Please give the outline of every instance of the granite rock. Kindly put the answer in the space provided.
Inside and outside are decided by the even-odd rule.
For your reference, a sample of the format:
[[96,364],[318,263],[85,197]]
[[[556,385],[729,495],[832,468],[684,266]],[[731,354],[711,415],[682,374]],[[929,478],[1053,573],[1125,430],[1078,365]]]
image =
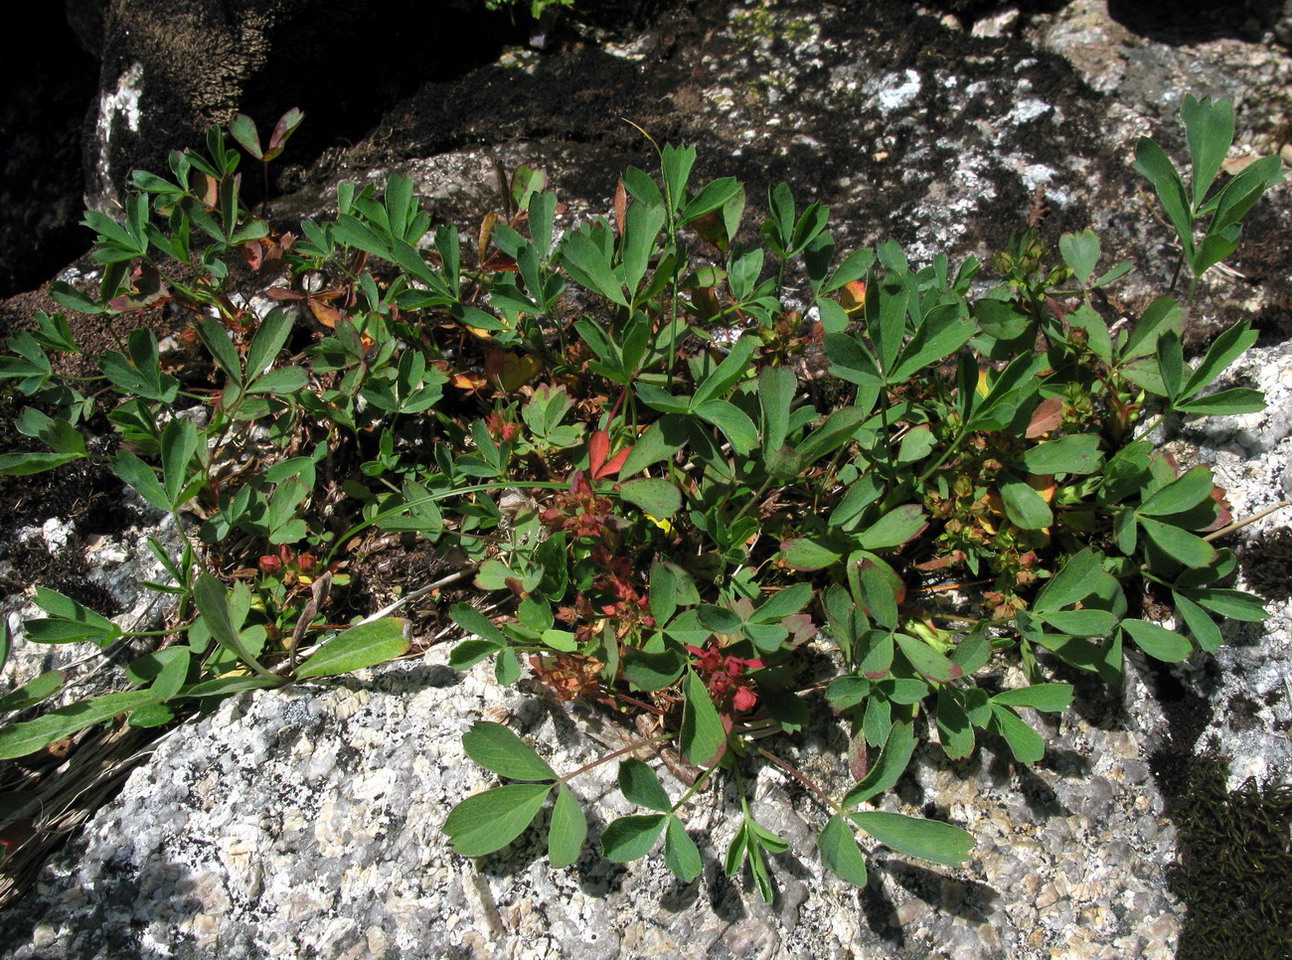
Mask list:
[[[462,676],[446,667],[443,646],[416,661],[385,666],[327,688],[305,686],[226,702],[203,721],[169,736],[77,840],[47,866],[38,889],[6,913],[3,957],[21,960],[162,955],[172,957],[645,957],[1051,957],[1079,947],[1090,956],[1170,957],[1181,913],[1162,882],[1174,835],[1141,757],[1159,733],[1151,700],[1131,671],[1125,696],[1142,707],[1124,722],[1116,698],[1087,704],[1097,722],[1072,714],[1054,731],[1049,761],[1032,769],[1018,767],[992,742],[973,760],[949,764],[936,747],[927,748],[883,808],[945,818],[974,832],[978,847],[964,868],[941,868],[872,849],[870,884],[858,891],[824,872],[812,843],[825,818],[794,781],[769,764],[749,764],[747,789],[755,817],[791,843],[791,852],[772,859],[777,896],[771,905],[723,874],[719,860],[740,810],[729,785],[701,791],[686,808],[686,826],[704,853],[704,872],[692,885],[676,881],[657,854],[628,865],[610,863],[590,849],[567,871],[548,868],[542,836],[531,831],[502,853],[472,861],[453,854],[440,830],[449,807],[494,779],[465,757],[459,737],[479,718],[505,721],[564,773],[624,745],[625,733],[608,719],[495,684],[485,664]],[[847,776],[836,749],[843,731],[822,729],[803,742],[785,740],[771,747],[838,792]],[[632,811],[614,789],[615,764],[608,763],[571,782],[589,812],[592,845],[609,820]],[[684,788],[661,766],[661,776],[674,797]]]

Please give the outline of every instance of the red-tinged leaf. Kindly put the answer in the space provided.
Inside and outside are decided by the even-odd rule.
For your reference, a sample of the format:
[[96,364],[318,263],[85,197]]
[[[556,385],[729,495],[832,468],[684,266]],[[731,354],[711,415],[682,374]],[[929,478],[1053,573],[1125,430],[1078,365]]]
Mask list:
[[231,137],[257,159],[262,159],[263,155],[256,126],[252,118],[245,114],[238,114],[229,125],[229,130]]
[[848,757],[849,772],[854,781],[860,781],[867,775],[869,768],[869,760],[865,738],[859,732],[850,742]]
[[195,175],[199,182],[193,191],[208,210],[214,209],[218,199],[218,182],[208,174],[201,173]]
[[621,178],[617,184],[614,200],[614,212],[617,230],[621,237],[624,234],[626,221],[627,199],[627,192]]
[[497,389],[503,393],[510,394],[531,380],[542,368],[542,361],[531,355],[520,355],[501,350],[492,350],[486,355],[485,368],[486,373]]
[[1219,486],[1213,486],[1211,497],[1216,503],[1217,516],[1215,521],[1204,530],[1209,531],[1214,531],[1230,525],[1234,521],[1230,503],[1227,499],[1227,491]]
[[259,271],[262,261],[263,249],[259,241],[250,241],[239,246],[239,251],[250,269],[255,272]]
[[590,438],[588,446],[589,454],[589,473],[595,479],[601,476],[601,468],[606,462],[609,453],[610,441],[608,433],[603,430],[596,430]]
[[1036,407],[1024,435],[1029,439],[1041,436],[1058,428],[1062,422],[1063,416],[1064,400],[1060,397],[1048,397]]
[[960,665],[938,653],[925,643],[897,632],[893,637],[908,660],[917,671],[930,680],[937,682],[946,683],[960,678],[964,673]]
[[287,140],[299,125],[304,117],[304,113],[297,108],[290,108],[279,120],[270,138],[266,155],[266,159],[272,159],[280,153]]
[[329,328],[335,328],[336,324],[344,315],[341,311],[325,302],[311,298],[307,300],[308,305],[312,314],[319,323]]
[[597,477],[605,477],[612,476],[620,470],[631,452],[631,445],[620,451],[604,465]]

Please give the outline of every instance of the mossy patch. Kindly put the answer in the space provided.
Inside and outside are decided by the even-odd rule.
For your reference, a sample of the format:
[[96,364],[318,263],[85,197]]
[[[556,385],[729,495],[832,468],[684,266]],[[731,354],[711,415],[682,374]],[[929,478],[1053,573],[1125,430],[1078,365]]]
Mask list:
[[1173,814],[1180,836],[1178,861],[1167,871],[1171,889],[1186,902],[1188,912],[1177,952],[1177,960],[1217,960],[1236,957],[1245,960],[1284,960],[1292,956],[1292,858],[1292,783],[1262,785],[1250,778],[1237,791],[1227,792],[1228,761],[1213,755],[1196,758],[1190,783]]

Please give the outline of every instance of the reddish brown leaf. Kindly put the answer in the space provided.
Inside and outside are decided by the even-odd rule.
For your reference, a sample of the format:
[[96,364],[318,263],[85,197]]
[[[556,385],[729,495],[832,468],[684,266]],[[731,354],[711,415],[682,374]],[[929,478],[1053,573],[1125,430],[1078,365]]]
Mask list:
[[263,250],[259,241],[249,241],[246,243],[242,244],[239,250],[244,260],[253,271],[259,272],[262,261],[262,256]]
[[614,209],[615,219],[618,231],[621,236],[624,234],[626,221],[627,195],[622,179],[618,181],[614,199]]
[[486,255],[491,239],[493,230],[499,217],[495,212],[491,211],[486,214],[481,223],[478,236],[478,259],[483,263],[486,259]]
[[631,445],[621,450],[603,467],[601,472],[598,476],[603,477],[614,476],[622,467],[632,450]]
[[839,303],[849,315],[854,314],[864,307],[866,292],[866,284],[862,281],[854,281],[844,285],[840,292]]
[[601,470],[608,457],[610,442],[609,436],[605,430],[596,430],[589,439],[589,462],[591,477],[596,478],[602,477]]
[[1045,434],[1058,428],[1062,421],[1064,405],[1062,397],[1050,397],[1045,399],[1036,407],[1025,434],[1027,438],[1031,439]]
[[725,251],[730,246],[730,239],[727,234],[726,224],[720,209],[710,212],[691,222],[690,226],[706,240],[714,245],[717,249]]
[[1047,475],[1029,474],[1027,478],[1028,485],[1038,493],[1046,503],[1052,503],[1057,487],[1053,475]]
[[307,302],[311,312],[319,323],[330,328],[335,328],[337,321],[343,317],[343,312],[323,301],[310,297]]
[[10,823],[0,830],[0,847],[4,848],[6,854],[11,855],[20,847],[37,834],[35,820],[25,819]]
[[850,775],[856,780],[860,780],[865,777],[868,771],[868,759],[866,743],[863,735],[859,732],[850,742],[848,758]]

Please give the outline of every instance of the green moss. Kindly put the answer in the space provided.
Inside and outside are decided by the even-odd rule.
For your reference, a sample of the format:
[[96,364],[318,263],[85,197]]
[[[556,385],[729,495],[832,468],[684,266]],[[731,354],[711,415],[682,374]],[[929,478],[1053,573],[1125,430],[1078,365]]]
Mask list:
[[774,8],[775,4],[769,0],[765,0],[755,9],[736,11],[732,16],[732,24],[737,37],[743,40],[762,38],[783,38],[797,45],[811,39],[813,34],[813,24],[811,20],[803,17],[789,18],[778,16]]
[[1181,835],[1178,861],[1169,871],[1170,888],[1185,902],[1188,910],[1177,953],[1177,960],[1286,960],[1292,956],[1292,793],[1292,784],[1260,785],[1250,779],[1232,793],[1226,790],[1228,763],[1223,758],[1209,757],[1198,759],[1190,785],[1174,817]]

